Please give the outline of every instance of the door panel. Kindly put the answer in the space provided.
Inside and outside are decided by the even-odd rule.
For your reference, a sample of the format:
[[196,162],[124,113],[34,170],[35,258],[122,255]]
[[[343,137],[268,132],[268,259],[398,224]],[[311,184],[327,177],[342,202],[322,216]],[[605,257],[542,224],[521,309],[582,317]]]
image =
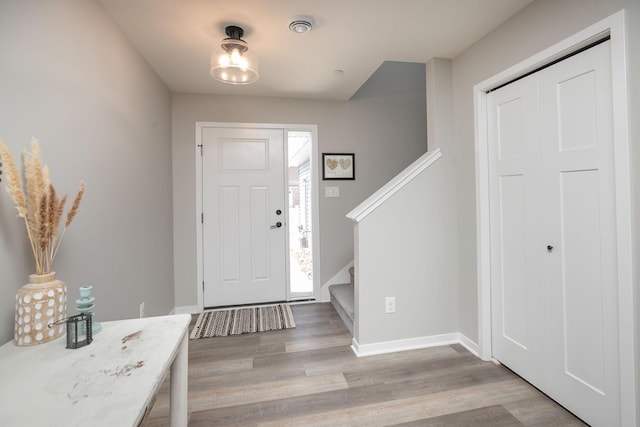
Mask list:
[[542,381],[544,374],[544,366],[536,362],[544,357],[544,315],[539,309],[544,303],[544,293],[539,265],[542,261],[540,216],[541,210],[539,171],[540,165],[540,153],[538,145],[537,106],[537,82],[533,79],[523,79],[488,95],[489,127],[490,140],[495,142],[489,146],[490,163],[492,167],[490,186],[491,198],[490,205],[492,236],[492,346],[495,357],[532,383]]
[[225,128],[203,128],[202,141],[203,236],[204,296],[205,307],[279,301],[286,300],[286,248],[285,195],[283,130],[277,129]]
[[[238,225],[239,207],[239,192],[237,187],[219,187],[219,198],[220,220],[219,232],[221,245],[220,248],[222,261],[220,269],[223,283],[237,283],[240,279],[239,229]],[[212,259],[205,255],[205,260]],[[209,246],[212,244],[208,243],[204,246]],[[211,228],[215,227],[214,223]]]
[[541,137],[543,153],[542,181],[545,189],[543,202],[545,206],[545,240],[554,246],[553,252],[546,254],[543,267],[547,284],[546,294],[548,323],[555,328],[552,334],[547,334],[549,394],[592,425],[619,426],[619,383],[616,236],[610,60],[610,42],[605,42],[543,71],[539,76]]
[[563,212],[561,220],[563,269],[562,285],[557,292],[563,301],[564,325],[565,373],[603,394],[604,389],[604,340],[602,303],[604,290],[601,280],[602,272],[600,258],[599,179],[597,171],[591,170],[565,173],[561,174],[561,208]]
[[524,274],[526,265],[526,240],[525,236],[526,224],[525,195],[522,175],[501,177],[499,195],[501,203],[501,212],[503,232],[502,247],[502,282],[511,284],[502,288],[502,333],[505,338],[525,350],[531,345],[527,331],[528,322],[527,317],[526,278]]
[[251,281],[268,280],[270,276],[270,270],[269,265],[271,256],[270,251],[269,242],[272,231],[269,229],[270,225],[269,220],[270,200],[269,187],[250,187],[250,205],[251,219],[250,223],[251,231]]

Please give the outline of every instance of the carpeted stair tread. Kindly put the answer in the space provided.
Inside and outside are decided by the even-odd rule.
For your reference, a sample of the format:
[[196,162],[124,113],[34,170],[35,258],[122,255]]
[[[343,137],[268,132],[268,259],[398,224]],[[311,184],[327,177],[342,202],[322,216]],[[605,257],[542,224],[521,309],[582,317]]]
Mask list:
[[353,333],[354,315],[354,267],[350,267],[348,271],[350,276],[350,283],[333,285],[329,286],[330,300],[335,309],[351,333]]
[[351,333],[353,333],[354,315],[354,288],[353,284],[339,284],[337,285],[333,285],[329,287],[330,297],[331,302],[337,312]]

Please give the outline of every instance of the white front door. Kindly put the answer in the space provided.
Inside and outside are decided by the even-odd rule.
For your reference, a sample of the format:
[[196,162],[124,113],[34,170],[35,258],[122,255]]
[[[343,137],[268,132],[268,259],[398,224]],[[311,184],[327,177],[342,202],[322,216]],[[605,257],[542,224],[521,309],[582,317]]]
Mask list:
[[488,94],[490,157],[490,196],[492,247],[492,344],[495,358],[508,366],[591,425],[598,426],[620,425],[620,392],[617,267],[610,58],[610,43],[606,42]]
[[203,127],[202,132],[202,210],[203,278],[204,306],[209,307],[279,301],[286,300],[286,243],[284,154],[283,129]]

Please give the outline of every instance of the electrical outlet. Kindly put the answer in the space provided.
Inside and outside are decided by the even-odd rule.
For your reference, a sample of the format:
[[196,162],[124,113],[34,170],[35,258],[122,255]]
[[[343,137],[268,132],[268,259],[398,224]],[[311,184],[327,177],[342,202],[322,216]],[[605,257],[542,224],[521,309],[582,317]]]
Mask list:
[[395,297],[386,297],[385,304],[385,312],[388,313],[394,313],[395,311]]
[[140,305],[139,310],[139,317],[142,318],[145,316],[145,304],[143,301]]

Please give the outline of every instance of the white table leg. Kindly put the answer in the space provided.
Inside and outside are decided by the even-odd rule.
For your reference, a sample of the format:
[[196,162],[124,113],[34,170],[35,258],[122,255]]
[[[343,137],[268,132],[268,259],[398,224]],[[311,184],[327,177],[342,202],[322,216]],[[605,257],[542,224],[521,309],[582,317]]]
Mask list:
[[171,366],[170,381],[170,426],[175,427],[187,427],[188,421],[188,337],[186,331],[177,350],[176,356]]

